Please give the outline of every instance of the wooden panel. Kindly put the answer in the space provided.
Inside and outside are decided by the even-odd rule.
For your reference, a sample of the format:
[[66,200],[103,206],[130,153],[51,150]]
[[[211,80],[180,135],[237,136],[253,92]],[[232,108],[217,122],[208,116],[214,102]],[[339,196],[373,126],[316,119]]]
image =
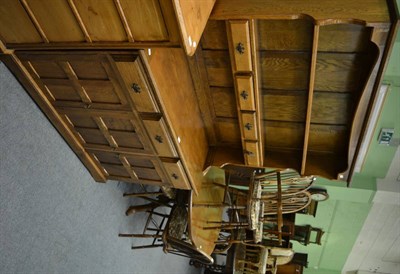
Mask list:
[[241,137],[240,128],[238,123],[237,120],[233,119],[231,120],[225,119],[223,120],[217,120],[216,126],[217,128],[218,143],[223,144],[234,144],[239,145],[241,142]]
[[209,20],[204,31],[201,41],[202,47],[203,49],[224,50],[228,50],[228,45],[225,21],[219,20]]
[[116,165],[109,164],[105,164],[101,163],[101,165],[108,174],[110,176],[115,176],[124,178],[124,177],[128,178],[132,178],[131,177],[129,173],[122,164]]
[[135,131],[120,131],[110,130],[109,132],[110,134],[114,139],[118,146],[119,147],[123,149],[124,148],[130,148],[135,149],[144,150],[144,147],[141,141]]
[[304,133],[304,124],[300,123],[276,122],[269,121],[264,123],[264,137],[265,145],[266,149],[271,148],[281,148],[302,149],[303,145]]
[[218,117],[224,117],[233,118],[237,117],[237,109],[236,102],[235,93],[233,88],[225,88],[214,87],[210,88],[215,115]]
[[105,152],[101,151],[90,151],[90,153],[94,155],[99,162],[105,164],[122,165],[122,164],[118,156],[118,154],[114,153]]
[[99,129],[95,129],[83,128],[75,127],[74,129],[76,130],[83,139],[84,143],[87,144],[102,145],[109,146],[109,143],[105,137]]
[[267,91],[267,90],[263,92],[262,100],[263,114],[263,119],[268,120],[284,121],[303,122],[306,116],[307,100],[307,96],[305,91],[296,91],[292,92],[288,91]]
[[328,153],[310,153],[309,151],[308,155],[305,173],[305,175],[311,175],[322,176],[328,179],[337,179],[338,174],[346,170],[347,168],[347,157],[341,156],[336,154]]
[[61,101],[82,102],[82,98],[80,97],[78,92],[72,87],[69,80],[65,79],[53,79],[50,78],[46,79],[42,79],[43,84],[46,86],[51,95],[54,99],[57,102]]
[[134,61],[130,62],[116,62],[116,65],[125,83],[126,89],[129,93],[136,107],[139,112],[159,112],[159,110],[148,82],[142,65],[137,57]]
[[276,52],[262,51],[260,54],[260,76],[263,89],[299,90],[304,90],[308,89],[310,65],[310,61],[311,55],[307,53],[294,53]]
[[55,0],[43,2],[43,0],[27,0],[28,5],[32,11],[41,28],[50,42],[85,42],[85,37],[66,0]]
[[256,121],[256,114],[255,112],[251,113],[243,112],[240,114],[242,121],[242,136],[247,140],[257,140],[258,138],[258,125]]
[[261,164],[259,160],[260,156],[259,146],[258,142],[244,142],[244,156],[246,165],[256,166],[260,166]]
[[258,50],[280,50],[303,51],[310,51],[312,46],[313,22],[310,20],[257,20],[258,34]]
[[249,18],[257,17],[277,19],[289,19],[301,17],[303,15],[308,15],[312,17],[316,20],[321,20],[333,18],[340,20],[347,20],[353,18],[356,13],[357,19],[375,23],[384,22],[390,22],[390,17],[386,1],[376,0],[366,0],[361,3],[357,1],[340,0],[332,1],[309,0],[306,4],[301,0],[292,0],[289,5],[287,1],[263,0],[247,0],[245,3],[241,0],[218,0],[209,19],[242,19],[244,14]]
[[181,162],[179,161],[176,163],[172,163],[164,162],[163,165],[165,167],[167,174],[168,177],[174,187],[174,188],[185,189],[191,189],[191,187]]
[[39,61],[30,61],[29,64],[33,67],[34,71],[34,73],[38,75],[41,78],[49,78],[62,79],[66,79],[68,78],[66,73],[65,73],[61,67],[57,62],[41,61],[37,60]]
[[70,60],[69,62],[73,69],[77,77],[82,80],[87,79],[105,80],[109,78],[105,69],[98,61],[85,60],[85,61],[74,60]]
[[143,122],[149,135],[152,142],[159,156],[168,157],[178,157],[177,153],[174,147],[173,141],[172,141],[166,125],[162,118],[158,121],[148,120],[144,120]]
[[179,154],[192,186],[195,192],[198,190],[202,182],[202,173],[204,164],[207,156],[208,146],[206,131],[203,121],[202,116],[187,61],[187,57],[182,49],[165,49],[154,50],[149,65],[158,88],[157,90],[164,113],[164,117],[167,119],[171,129],[171,138],[174,138]]
[[205,167],[212,166],[221,166],[224,164],[229,163],[240,164],[244,165],[244,161],[243,150],[241,146],[239,147],[211,147],[210,146],[209,153]]
[[1,1],[0,6],[0,37],[2,37],[6,43],[38,43],[43,42],[42,38],[22,6],[19,1]]
[[346,93],[337,93],[319,92],[315,92],[314,95],[312,111],[311,120],[312,123],[333,124],[342,125],[350,124],[354,113],[355,103],[352,99],[352,94]]
[[229,52],[220,50],[216,51],[212,50],[203,51],[204,60],[206,67],[208,77],[208,81],[210,86],[233,87],[233,80],[230,61]]
[[320,27],[319,44],[318,49],[319,51],[336,52],[349,52],[347,53],[367,51],[370,37],[371,37],[371,29],[365,27],[361,25],[351,24],[334,24]]
[[268,167],[281,168],[292,168],[298,171],[300,171],[301,167],[302,155],[302,151],[300,150],[280,150],[272,149],[274,150],[267,149],[264,154],[264,166]]
[[[135,131],[135,128],[133,120],[122,119],[117,112],[117,117],[111,117],[103,116],[102,118],[104,122],[108,129],[118,131]],[[133,115],[132,114],[132,119],[133,119]]]
[[93,120],[91,116],[87,115],[80,115],[76,113],[73,114],[69,114],[64,116],[68,118],[69,125],[70,123],[71,125],[71,126],[79,128],[87,128],[98,129],[98,127],[94,120]]
[[110,81],[106,81],[102,80],[101,81],[95,80],[81,80],[79,82],[85,90],[89,97],[93,103],[101,103],[116,104],[120,104],[121,100],[118,95],[115,91],[113,85]]
[[204,0],[200,1],[196,0],[173,0],[177,20],[179,23],[179,28],[180,28],[183,45],[187,55],[191,56],[193,55],[200,40],[212,9],[216,0]]
[[235,76],[237,96],[239,102],[239,106],[241,110],[255,111],[256,110],[255,105],[254,90],[253,83],[253,79],[251,75],[237,75],[239,76]]
[[128,41],[123,25],[121,21],[117,10],[112,0],[73,0],[85,26],[92,41]]
[[316,70],[315,85],[315,90],[320,91],[352,92],[358,89],[363,83],[362,79],[366,72],[370,70],[369,66],[365,67],[367,56],[360,54],[352,54],[318,53]]
[[229,21],[230,32],[231,38],[231,50],[233,54],[234,71],[242,71],[246,72],[252,71],[251,49],[250,44],[250,36],[249,21]]
[[129,28],[131,31],[134,41],[164,41],[168,40],[168,34],[158,0],[119,0],[127,21]]
[[125,155],[127,160],[138,180],[142,183],[147,183],[147,181],[154,182],[158,182],[161,184],[162,182],[167,183],[166,179],[164,177],[161,167],[159,163],[155,157],[143,156],[136,155],[132,156]]
[[347,127],[343,126],[337,126],[319,125],[311,124],[310,130],[308,150],[311,151],[329,152],[346,154],[348,143],[349,133]]

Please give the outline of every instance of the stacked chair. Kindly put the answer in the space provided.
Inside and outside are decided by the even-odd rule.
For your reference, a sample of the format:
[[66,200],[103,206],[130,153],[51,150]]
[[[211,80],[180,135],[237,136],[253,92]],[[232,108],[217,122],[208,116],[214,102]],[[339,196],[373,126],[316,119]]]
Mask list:
[[[166,193],[165,190],[158,192],[151,192],[123,194],[129,196],[139,197],[150,202],[144,205],[130,207],[127,211],[127,215],[134,210],[146,211],[147,215],[147,220],[141,233],[120,233],[119,237],[148,239],[148,243],[143,245],[134,245],[131,249],[137,249],[158,247],[162,247],[164,252],[182,256],[190,258],[207,265],[213,263],[213,258],[193,245],[190,232],[188,228],[190,204],[192,197],[192,191],[177,190],[175,194]],[[154,195],[157,197],[151,198],[150,195]],[[166,210],[170,212],[165,214]]]
[[[263,168],[254,168],[246,166],[227,164],[221,167],[225,170],[226,183],[225,188],[230,201],[229,207],[230,216],[229,220],[220,223],[210,222],[210,228],[218,228],[224,231],[231,230],[231,236],[225,241],[235,245],[234,274],[245,273],[276,273],[278,265],[289,263],[294,253],[291,248],[274,247],[262,245],[263,240],[267,237],[277,237],[279,244],[282,244],[283,215],[297,212],[308,206],[311,202],[311,196],[308,190],[315,180],[314,176],[302,177],[293,169],[276,169],[270,170]],[[263,231],[265,224],[275,227],[276,231]]]
[[[136,196],[149,201],[146,205],[133,206],[126,211],[127,215],[137,211],[146,211],[148,215],[147,220],[142,233],[130,234],[119,234],[120,237],[131,237],[148,239],[150,243],[145,245],[133,246],[132,249],[157,247],[161,246],[165,252],[179,255],[191,258],[198,265],[213,265],[213,258],[195,246],[189,227],[193,208],[199,209],[204,208],[227,208],[226,220],[214,220],[210,219],[202,229],[209,230],[216,229],[220,236],[215,243],[214,254],[227,252],[231,247],[235,246],[235,256],[233,262],[235,274],[244,273],[276,273],[278,265],[289,263],[294,253],[292,249],[287,248],[263,245],[263,240],[272,238],[282,246],[283,215],[297,212],[308,206],[311,202],[311,196],[308,190],[312,185],[315,179],[314,177],[302,177],[293,169],[273,169],[257,168],[240,165],[226,164],[221,167],[223,171],[220,170],[222,177],[225,173],[225,183],[208,182],[218,189],[224,188],[221,202],[205,203],[200,201],[194,202],[191,191],[179,190],[172,194],[162,189],[158,192],[125,194],[124,196]],[[169,209],[169,213],[165,213],[165,208]],[[160,212],[160,208],[164,208],[164,212]],[[269,228],[264,231],[264,226]]]

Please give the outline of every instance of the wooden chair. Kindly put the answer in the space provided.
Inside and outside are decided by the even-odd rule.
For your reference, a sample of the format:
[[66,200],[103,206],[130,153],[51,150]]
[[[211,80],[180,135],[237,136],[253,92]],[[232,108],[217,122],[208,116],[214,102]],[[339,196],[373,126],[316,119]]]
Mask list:
[[236,248],[236,252],[234,261],[235,269],[234,274],[263,274],[267,271],[272,273],[276,273],[278,265],[281,265],[289,263],[292,260],[294,253],[292,249],[288,248],[270,247],[258,244],[254,244],[242,242]]
[[191,197],[191,192],[185,191],[178,191],[175,199],[169,204],[166,206],[173,206],[168,215],[156,211],[158,207],[148,211],[148,217],[142,233],[136,234],[119,234],[119,237],[142,238],[146,238],[151,240],[151,243],[147,245],[132,246],[132,249],[149,248],[162,246],[164,252],[191,258],[205,264],[213,264],[213,258],[195,246],[192,242],[190,232],[188,228],[188,222],[190,219],[188,210],[188,206],[191,201],[189,200]]
[[311,177],[302,177],[295,171],[291,169],[279,170],[267,170],[264,168],[253,168],[244,166],[227,164],[223,166],[226,172],[227,188],[234,200],[238,201],[233,208],[240,211],[243,218],[238,222],[231,222],[227,224],[222,224],[226,227],[247,228],[254,231],[254,242],[257,243],[261,242],[263,233],[263,224],[268,218],[276,221],[277,225],[277,235],[281,244],[282,238],[283,214],[287,214],[297,212],[308,206],[311,201],[311,197],[307,190],[312,184],[315,178]]
[[295,231],[294,236],[292,239],[306,246],[307,245],[311,243],[321,245],[321,240],[324,233],[324,232],[321,228],[317,228],[310,226],[312,225],[307,225],[299,226],[301,225],[296,225],[295,227]]
[[236,248],[235,261],[234,259],[235,268],[235,274],[243,273],[244,274],[263,274],[267,271],[268,248],[262,245],[246,243],[240,243]]

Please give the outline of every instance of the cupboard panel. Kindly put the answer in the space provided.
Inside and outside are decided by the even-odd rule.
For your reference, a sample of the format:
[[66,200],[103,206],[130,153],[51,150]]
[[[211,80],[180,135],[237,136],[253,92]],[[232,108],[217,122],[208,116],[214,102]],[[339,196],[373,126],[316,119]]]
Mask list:
[[[92,41],[126,41],[128,40],[122,23],[119,16],[116,6],[112,0],[74,0],[74,3]],[[109,20],[104,20],[105,17]]]
[[5,43],[39,43],[43,42],[41,36],[32,23],[28,15],[19,1],[2,1],[0,7],[0,35]]
[[158,0],[137,0],[133,1],[129,0],[120,1],[122,9],[124,12],[130,30],[131,30],[134,41],[164,41],[168,40],[168,33],[164,21],[160,6]]
[[27,4],[32,11],[35,17],[49,42],[85,42],[85,37],[69,5],[67,0],[54,0],[45,2],[42,0],[26,0]]

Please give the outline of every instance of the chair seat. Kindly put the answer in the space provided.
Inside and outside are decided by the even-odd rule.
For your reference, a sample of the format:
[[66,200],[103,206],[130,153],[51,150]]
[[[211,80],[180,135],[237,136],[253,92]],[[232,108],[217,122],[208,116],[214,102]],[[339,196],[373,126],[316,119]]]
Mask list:
[[167,226],[167,231],[168,235],[175,238],[180,239],[185,232],[187,227],[188,221],[188,213],[186,207],[180,206],[175,206],[171,211]]

